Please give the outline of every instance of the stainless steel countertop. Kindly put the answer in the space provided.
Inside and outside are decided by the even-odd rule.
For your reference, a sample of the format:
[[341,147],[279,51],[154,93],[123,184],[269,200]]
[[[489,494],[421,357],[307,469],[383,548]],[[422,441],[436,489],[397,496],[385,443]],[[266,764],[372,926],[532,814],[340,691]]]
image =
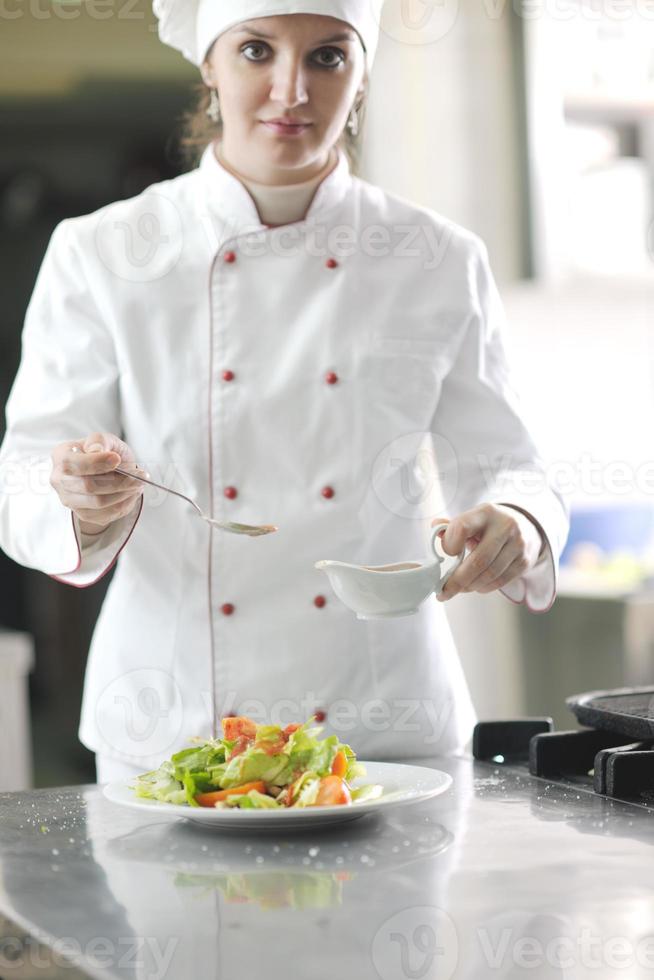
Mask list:
[[[209,831],[166,817],[152,817],[107,802],[96,785],[0,795],[0,911],[34,937],[68,956],[87,976],[179,980],[265,976],[266,980],[409,980],[483,980],[487,978],[630,978],[654,976],[654,811],[601,798],[586,790],[536,779],[520,771],[461,758],[433,759],[429,764],[454,775],[453,788],[436,799],[322,831],[254,836]],[[0,977],[13,975],[2,966],[5,939],[0,941]]]

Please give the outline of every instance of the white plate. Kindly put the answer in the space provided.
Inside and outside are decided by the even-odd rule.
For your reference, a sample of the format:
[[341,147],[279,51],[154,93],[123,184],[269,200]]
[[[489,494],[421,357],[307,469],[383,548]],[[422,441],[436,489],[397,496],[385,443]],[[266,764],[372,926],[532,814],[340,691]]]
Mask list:
[[230,828],[251,829],[304,828],[353,820],[370,813],[382,813],[394,807],[424,801],[445,792],[452,783],[452,776],[442,771],[420,766],[390,763],[364,762],[367,773],[352,784],[353,788],[370,783],[380,783],[384,789],[383,795],[377,799],[346,805],[294,809],[264,810],[216,809],[169,804],[137,797],[128,782],[110,783],[103,787],[104,796],[112,802],[144,811],[157,816],[168,815],[180,818],[215,829]]

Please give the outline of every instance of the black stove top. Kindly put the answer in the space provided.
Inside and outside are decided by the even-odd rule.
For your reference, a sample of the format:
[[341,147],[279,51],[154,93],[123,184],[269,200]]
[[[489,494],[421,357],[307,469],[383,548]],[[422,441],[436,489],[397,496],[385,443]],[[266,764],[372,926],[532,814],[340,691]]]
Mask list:
[[583,785],[604,796],[636,803],[654,809],[654,687],[593,692],[568,698],[567,703],[580,721],[592,721],[594,726],[568,731],[554,731],[552,718],[533,718],[480,722],[475,728],[473,738],[473,754],[476,759],[527,768],[532,775],[548,779]]

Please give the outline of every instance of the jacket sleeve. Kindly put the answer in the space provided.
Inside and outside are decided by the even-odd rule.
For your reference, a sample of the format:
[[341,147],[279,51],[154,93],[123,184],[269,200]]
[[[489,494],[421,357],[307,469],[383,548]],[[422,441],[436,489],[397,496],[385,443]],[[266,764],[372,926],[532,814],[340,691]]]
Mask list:
[[529,572],[505,586],[501,592],[513,602],[526,604],[532,612],[547,612],[556,597],[559,561],[569,531],[568,504],[547,473],[547,469],[523,416],[507,353],[505,312],[489,263],[487,248],[481,239],[473,235],[474,246],[468,260],[467,275],[472,311],[466,324],[454,363],[444,382],[434,420],[434,433],[449,444],[443,469],[439,468],[439,476],[446,505],[452,516],[485,502],[512,506],[524,513],[539,527],[545,546],[537,563]]
[[52,469],[51,452],[58,443],[82,438],[94,431],[120,432],[119,373],[112,339],[84,276],[82,257],[75,241],[74,219],[65,219],[55,227],[44,255],[26,313],[23,330],[21,362],[6,407],[7,430],[0,451],[0,546],[15,562],[80,588],[94,584],[109,571],[129,538],[141,513],[143,498],[129,515],[120,519],[96,537],[81,536],[78,519],[63,505],[49,480]]

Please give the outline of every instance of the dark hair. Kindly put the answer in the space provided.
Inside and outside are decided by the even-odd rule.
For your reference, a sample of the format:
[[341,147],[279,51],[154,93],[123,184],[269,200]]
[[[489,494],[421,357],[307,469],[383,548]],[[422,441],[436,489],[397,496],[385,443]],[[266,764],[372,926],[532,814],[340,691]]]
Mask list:
[[[223,123],[214,123],[206,114],[210,99],[210,91],[203,81],[195,85],[196,101],[194,107],[180,116],[180,132],[177,140],[180,163],[188,170],[193,169],[197,166],[203,151],[210,142],[221,134]],[[355,138],[347,127],[336,144],[345,152],[352,174],[357,175],[361,153],[361,135],[365,120],[367,101],[365,96],[358,106],[359,132]]]

